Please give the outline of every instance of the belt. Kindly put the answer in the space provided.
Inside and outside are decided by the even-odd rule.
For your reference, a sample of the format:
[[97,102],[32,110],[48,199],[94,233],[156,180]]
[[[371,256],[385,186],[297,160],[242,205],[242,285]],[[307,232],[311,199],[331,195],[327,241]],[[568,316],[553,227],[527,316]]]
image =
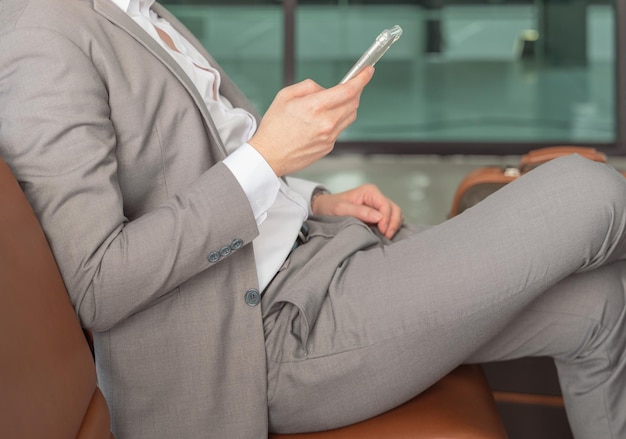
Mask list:
[[303,223],[301,227],[297,237],[291,250],[292,251],[294,250],[301,245],[302,245],[308,241],[309,229],[307,225]]

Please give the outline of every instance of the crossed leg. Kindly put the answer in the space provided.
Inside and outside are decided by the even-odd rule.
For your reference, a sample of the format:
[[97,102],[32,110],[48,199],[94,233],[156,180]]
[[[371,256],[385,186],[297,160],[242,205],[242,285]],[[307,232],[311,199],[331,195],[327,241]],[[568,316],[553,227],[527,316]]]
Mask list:
[[619,261],[589,272],[572,275],[559,283],[543,294],[525,309],[497,336],[468,358],[468,362],[484,362],[510,359],[528,356],[549,356],[555,359],[570,425],[577,438],[620,438],[626,436],[626,356],[624,351],[626,346],[626,261]]
[[[626,422],[607,413],[625,405],[623,392],[606,393],[604,409],[591,402],[600,397],[584,398],[583,390],[622,380],[621,363],[613,361],[600,380],[590,364],[607,360],[580,360],[580,354],[590,355],[590,351],[621,358],[625,339],[621,330],[624,302],[621,262],[601,270],[597,269],[623,257],[626,247],[626,180],[605,166],[572,156],[548,163],[495,194],[462,215],[397,242],[358,253],[336,270],[314,326],[307,335],[298,332],[299,310],[287,303],[267,334],[270,429],[279,432],[311,431],[336,427],[370,417],[410,399],[462,362],[547,353],[544,344],[557,348],[549,353],[558,359],[571,417],[594,408],[599,430],[584,429],[586,422],[572,423],[578,437],[620,437],[626,433]],[[554,300],[556,309],[571,307],[584,309],[587,295],[594,304],[596,323],[590,324],[592,317],[568,320],[564,326],[545,324],[541,332],[523,327],[524,316],[540,302]],[[503,353],[497,346],[510,347],[502,333],[525,348]],[[575,294],[553,293],[567,288],[559,285],[570,285]],[[614,313],[597,312],[605,307],[613,309]]]

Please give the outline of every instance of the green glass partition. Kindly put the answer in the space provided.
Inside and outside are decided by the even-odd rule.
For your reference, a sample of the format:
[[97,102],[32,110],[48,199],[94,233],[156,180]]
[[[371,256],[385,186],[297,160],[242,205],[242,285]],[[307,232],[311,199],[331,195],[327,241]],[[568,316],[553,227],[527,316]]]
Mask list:
[[224,1],[181,0],[165,4],[194,32],[262,112],[285,82],[310,78],[327,87],[334,85],[383,29],[399,23],[405,33],[378,64],[375,77],[364,93],[358,119],[340,138],[340,143],[366,147],[377,144],[376,151],[467,153],[477,152],[512,153],[544,144],[580,144],[617,148],[621,142],[619,125],[623,79],[616,73],[621,64],[618,21],[620,6],[615,1],[569,0],[495,0],[473,1],[433,0],[306,0]]

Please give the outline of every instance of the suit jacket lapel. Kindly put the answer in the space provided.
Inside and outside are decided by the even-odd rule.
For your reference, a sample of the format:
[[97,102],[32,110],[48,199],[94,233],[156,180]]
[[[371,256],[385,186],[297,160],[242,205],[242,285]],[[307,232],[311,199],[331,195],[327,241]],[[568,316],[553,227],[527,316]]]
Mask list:
[[229,99],[233,106],[243,108],[260,121],[260,115],[257,110],[251,104],[240,89],[234,84],[223,70],[219,64],[206,50],[198,39],[172,14],[160,4],[155,3],[152,9],[161,17],[165,19],[205,57],[209,62],[211,66],[219,71],[221,78],[220,93]]
[[[177,78],[184,86],[193,99],[204,118],[207,129],[225,157],[227,154],[225,148],[205,103],[202,97],[193,83],[172,57],[149,35],[123,11],[112,2],[108,0],[94,0],[94,10],[128,33],[141,44],[165,65]],[[180,25],[177,21],[177,30],[180,31]],[[160,7],[159,13],[164,8]]]

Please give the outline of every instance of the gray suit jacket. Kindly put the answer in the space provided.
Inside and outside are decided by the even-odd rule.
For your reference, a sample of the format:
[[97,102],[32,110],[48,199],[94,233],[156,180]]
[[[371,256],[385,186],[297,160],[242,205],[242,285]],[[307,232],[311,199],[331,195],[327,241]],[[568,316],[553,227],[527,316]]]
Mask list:
[[[116,438],[261,438],[267,434],[267,379],[261,307],[246,305],[245,292],[258,287],[251,242],[259,233],[246,197],[233,175],[220,161],[226,156],[204,103],[191,82],[168,55],[126,15],[108,0],[1,0],[0,5],[0,152],[17,176],[45,230],[82,325],[94,331],[100,384],[111,407]],[[234,105],[255,111],[223,72],[221,91]],[[157,11],[175,25],[214,65],[218,65],[176,19],[157,5]],[[221,251],[218,261],[208,255]]]

